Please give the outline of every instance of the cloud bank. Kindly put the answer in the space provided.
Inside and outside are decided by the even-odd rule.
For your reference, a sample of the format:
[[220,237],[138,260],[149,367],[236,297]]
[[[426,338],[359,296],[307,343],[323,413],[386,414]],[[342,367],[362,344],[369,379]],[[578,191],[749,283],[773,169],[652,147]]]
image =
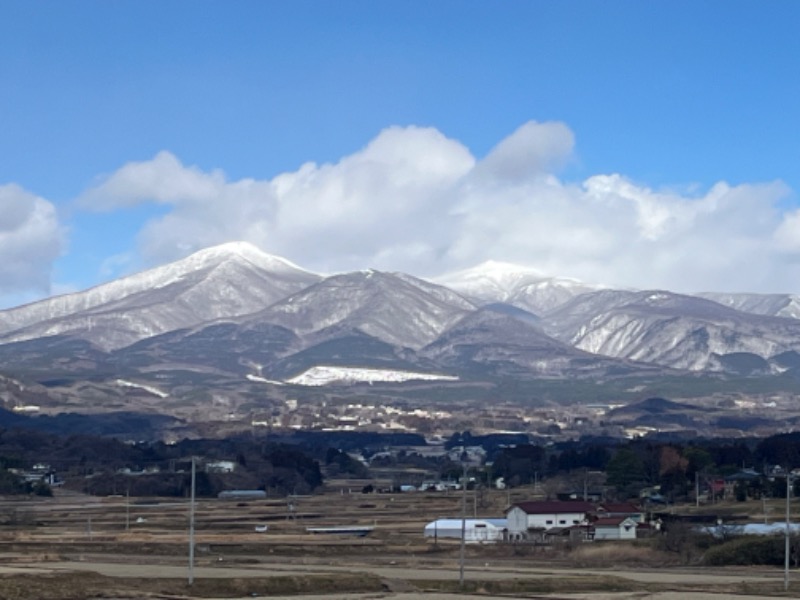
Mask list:
[[484,158],[476,158],[464,145],[432,128],[391,126],[361,149],[333,164],[308,163],[270,179],[229,181],[221,171],[204,172],[164,151],[148,161],[128,163],[85,192],[78,203],[85,210],[112,211],[147,203],[166,205],[168,212],[148,222],[138,236],[139,250],[151,265],[178,258],[200,248],[233,240],[245,240],[315,271],[330,272],[371,267],[431,276],[494,259],[534,267],[547,273],[612,285],[685,291],[800,291],[800,214],[800,210],[782,211],[781,204],[792,192],[781,182],[732,186],[722,182],[699,194],[647,188],[619,174],[599,174],[576,183],[559,179],[560,169],[573,157],[574,135],[566,124],[528,122],[499,143]]
[[53,263],[64,251],[65,233],[58,219],[57,212],[53,204],[32,194],[16,184],[0,185],[0,307],[8,307],[23,300],[49,293]]

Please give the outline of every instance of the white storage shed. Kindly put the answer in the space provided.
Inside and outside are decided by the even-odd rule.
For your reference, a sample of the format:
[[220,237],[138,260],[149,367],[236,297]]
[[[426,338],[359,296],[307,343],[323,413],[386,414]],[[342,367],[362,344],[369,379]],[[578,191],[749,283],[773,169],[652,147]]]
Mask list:
[[[466,542],[491,542],[502,541],[505,537],[507,530],[507,520],[502,518],[492,519],[472,519],[465,519],[464,538]],[[431,539],[461,539],[462,531],[462,519],[447,518],[437,520],[427,524],[424,530],[424,537]]]

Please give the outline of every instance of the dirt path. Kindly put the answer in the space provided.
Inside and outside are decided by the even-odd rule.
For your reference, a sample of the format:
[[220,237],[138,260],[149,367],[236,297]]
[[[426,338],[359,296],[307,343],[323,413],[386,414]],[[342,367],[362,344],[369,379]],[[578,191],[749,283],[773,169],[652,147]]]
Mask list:
[[[594,570],[574,568],[483,567],[479,570],[472,568],[465,571],[465,580],[501,580],[531,578],[614,576],[642,583],[696,585],[728,585],[743,582],[776,582],[782,579],[782,572],[743,570],[739,573],[729,572],[720,573],[708,570],[696,571],[672,569],[652,570]],[[456,580],[459,576],[457,568],[423,568],[398,565],[363,565],[301,564],[297,561],[264,563],[242,566],[229,566],[222,561],[211,566],[196,565],[193,570],[194,578],[245,578],[328,573],[370,573],[386,579],[407,580]],[[121,562],[104,562],[96,560],[81,561],[61,561],[6,565],[0,566],[0,573],[35,573],[73,571],[87,571],[113,577],[183,578],[188,577],[188,565]]]
[[[664,569],[660,570],[589,570],[574,568],[531,568],[506,566],[470,570],[465,573],[465,581],[558,580],[569,586],[571,581],[577,582],[577,589],[591,589],[579,583],[616,577],[631,582],[631,589],[643,588],[639,591],[576,593],[567,588],[557,593],[526,593],[519,598],[549,598],[553,600],[753,600],[778,596],[733,594],[732,590],[741,591],[733,586],[747,582],[754,591],[781,589],[782,572],[747,570],[719,573],[697,570]],[[242,579],[340,574],[371,574],[393,584],[384,592],[325,594],[332,600],[454,600],[477,597],[469,594],[401,591],[413,587],[404,582],[455,582],[459,578],[457,569],[431,568],[416,568],[400,565],[367,565],[299,564],[289,561],[249,565],[227,565],[223,563],[197,566],[193,570],[194,580]],[[124,562],[105,562],[96,558],[83,561],[35,561],[0,565],[0,576],[13,575],[45,576],[49,574],[94,573],[107,577],[148,580],[186,580],[189,572],[187,565],[156,563],[153,557],[124,557]],[[319,600],[320,595],[270,596],[279,600]],[[514,594],[493,595],[484,591],[478,595],[483,598],[515,598]],[[646,591],[648,585],[661,586],[661,591]],[[663,591],[664,587],[687,588],[682,591]]]
[[[569,594],[542,595],[518,597],[522,600],[530,600],[534,598],[558,600],[768,600],[775,596],[733,595],[728,593],[682,592],[624,592],[616,593]],[[500,600],[515,600],[515,597],[507,595],[495,596],[484,594],[477,595],[459,594],[415,593],[373,593],[371,594],[347,594],[325,595],[325,600],[473,600],[477,597],[487,600],[493,599]],[[319,600],[319,596],[271,596],[269,600]],[[250,600],[243,598],[239,600]]]

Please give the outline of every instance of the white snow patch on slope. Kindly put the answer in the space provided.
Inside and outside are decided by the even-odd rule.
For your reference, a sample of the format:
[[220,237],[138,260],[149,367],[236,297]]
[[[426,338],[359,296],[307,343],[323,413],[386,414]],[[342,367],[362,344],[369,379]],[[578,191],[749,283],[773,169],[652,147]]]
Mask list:
[[250,381],[264,383],[276,385],[285,385],[284,382],[273,380],[268,379],[263,377],[249,374],[245,377]]
[[402,382],[414,380],[437,381],[457,381],[458,377],[444,375],[391,370],[349,367],[316,366],[289,380],[286,383],[309,386],[321,386],[333,383],[380,382]]
[[140,389],[159,397],[164,398],[168,397],[170,395],[154,387],[142,384],[139,384],[125,380],[117,379],[115,383],[122,387],[126,387]]

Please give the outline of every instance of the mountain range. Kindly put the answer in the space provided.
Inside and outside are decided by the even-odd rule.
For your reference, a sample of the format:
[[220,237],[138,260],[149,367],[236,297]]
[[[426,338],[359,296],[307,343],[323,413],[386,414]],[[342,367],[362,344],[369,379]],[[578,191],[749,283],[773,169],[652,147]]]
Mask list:
[[[69,406],[126,407],[132,396],[161,408],[168,404],[201,411],[204,404],[256,405],[266,395],[282,399],[311,393],[292,381],[312,368],[369,369],[372,393],[408,394],[413,390],[489,388],[523,396],[540,394],[543,385],[554,385],[568,396],[573,384],[613,384],[618,392],[681,382],[685,389],[700,381],[710,391],[745,378],[767,390],[796,388],[800,379],[800,306],[796,295],[712,294],[683,295],[663,290],[621,290],[545,275],[534,270],[493,262],[429,281],[406,274],[369,270],[323,276],[239,242],[205,249],[182,260],[83,291],[52,298],[0,312],[0,373],[36,396]],[[19,393],[2,395],[6,408],[26,402]],[[352,373],[333,387],[340,395],[355,384]],[[385,379],[387,388],[373,385]]]

